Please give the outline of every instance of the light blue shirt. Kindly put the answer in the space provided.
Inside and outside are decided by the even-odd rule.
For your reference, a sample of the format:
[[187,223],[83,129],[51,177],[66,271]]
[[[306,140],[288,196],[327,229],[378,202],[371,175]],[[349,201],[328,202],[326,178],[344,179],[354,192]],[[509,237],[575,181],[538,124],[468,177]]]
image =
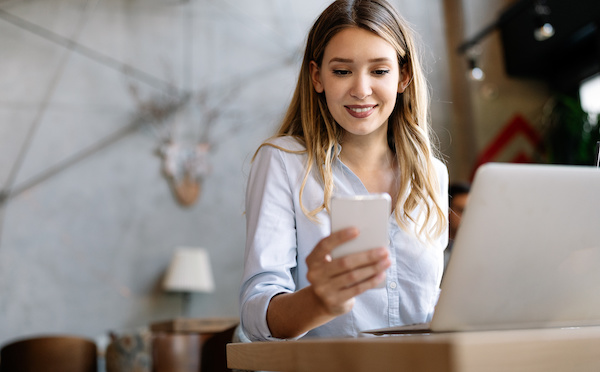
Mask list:
[[[306,258],[321,239],[330,235],[330,215],[324,210],[318,214],[318,223],[308,218],[301,209],[299,195],[304,175],[306,155],[287,152],[270,146],[264,146],[259,151],[253,163],[249,177],[246,198],[247,237],[245,252],[245,264],[240,298],[242,331],[251,341],[276,340],[271,336],[266,319],[267,308],[272,297],[280,293],[293,292],[309,285],[306,277],[307,271]],[[432,244],[425,244],[412,234],[400,229],[393,214],[389,216],[390,251],[391,267],[387,270],[386,287],[377,289],[372,289],[356,297],[354,307],[350,312],[308,332],[305,336],[334,337],[352,337],[363,336],[359,331],[430,321],[437,301],[444,263],[443,252],[447,244],[447,233]],[[340,161],[336,160],[333,165],[334,195],[356,195],[369,193],[358,177]],[[303,203],[309,212],[322,204],[324,195],[323,187],[317,175],[311,174],[307,180],[303,195]],[[440,185],[441,201],[447,201],[448,174],[445,166],[437,158],[434,162]],[[292,137],[282,137],[271,141],[274,145],[294,151],[301,151],[305,148]],[[447,214],[447,204],[443,210]]]

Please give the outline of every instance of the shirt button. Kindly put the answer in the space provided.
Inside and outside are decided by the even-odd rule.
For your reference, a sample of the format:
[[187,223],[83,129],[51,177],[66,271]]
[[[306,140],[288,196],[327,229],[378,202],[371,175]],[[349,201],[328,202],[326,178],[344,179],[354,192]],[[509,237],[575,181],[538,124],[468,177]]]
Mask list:
[[390,283],[389,284],[389,288],[391,289],[395,289],[397,286],[396,282],[392,282]]

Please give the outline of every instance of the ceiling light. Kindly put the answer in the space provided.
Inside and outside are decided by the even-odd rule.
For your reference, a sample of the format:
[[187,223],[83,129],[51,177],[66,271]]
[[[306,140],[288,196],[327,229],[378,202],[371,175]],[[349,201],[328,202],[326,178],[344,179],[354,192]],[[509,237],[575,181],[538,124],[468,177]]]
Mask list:
[[473,58],[472,58],[468,60],[469,66],[468,76],[470,80],[479,81],[480,81],[484,80],[485,76],[485,74],[482,69],[478,67],[475,59]]
[[555,30],[553,26],[549,21],[549,17],[551,13],[551,9],[550,8],[545,0],[538,0],[534,5],[534,19],[535,25],[534,32],[534,38],[538,41],[542,41],[546,40],[550,38],[555,34]]

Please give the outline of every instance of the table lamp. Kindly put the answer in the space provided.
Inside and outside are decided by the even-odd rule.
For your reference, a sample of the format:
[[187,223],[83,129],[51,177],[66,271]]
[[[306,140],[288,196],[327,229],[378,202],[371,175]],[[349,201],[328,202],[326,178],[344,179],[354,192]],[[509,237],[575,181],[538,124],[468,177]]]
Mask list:
[[183,292],[183,314],[187,315],[192,292],[214,292],[214,282],[210,263],[209,252],[202,248],[180,247],[176,249],[166,273],[163,285],[164,291]]

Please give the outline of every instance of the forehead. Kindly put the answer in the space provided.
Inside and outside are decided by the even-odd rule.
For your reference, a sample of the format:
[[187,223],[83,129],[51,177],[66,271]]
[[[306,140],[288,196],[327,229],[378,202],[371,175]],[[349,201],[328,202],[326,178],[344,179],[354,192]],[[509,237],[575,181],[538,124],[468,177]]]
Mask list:
[[397,54],[393,46],[384,39],[374,33],[361,28],[351,27],[342,30],[332,37],[325,49],[324,54],[324,62],[326,63],[333,58],[338,58],[351,59],[354,61],[385,58],[392,60],[397,60]]

